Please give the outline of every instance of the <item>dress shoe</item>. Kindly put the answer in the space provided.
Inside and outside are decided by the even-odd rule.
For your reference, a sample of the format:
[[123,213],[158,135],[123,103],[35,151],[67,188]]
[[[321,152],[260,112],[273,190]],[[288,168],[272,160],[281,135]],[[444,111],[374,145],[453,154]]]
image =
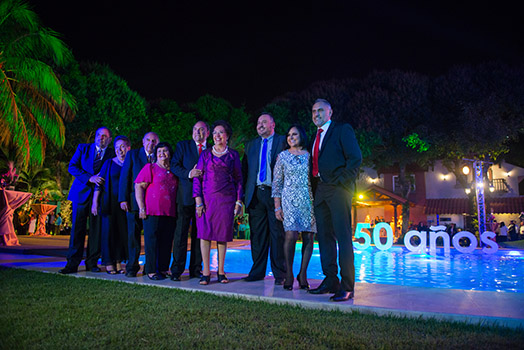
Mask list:
[[265,278],[263,277],[256,277],[248,275],[249,276],[244,277],[243,280],[247,282],[251,282],[263,280]]
[[137,277],[137,272],[131,271],[127,271],[125,275],[126,277],[135,278]]
[[89,271],[95,273],[101,272],[101,268],[97,266],[95,266],[88,268],[86,266],[86,271]]
[[177,276],[173,274],[170,276],[170,278],[173,282],[174,281],[178,282],[181,281],[181,277],[179,276]]
[[309,289],[308,292],[311,294],[321,294],[336,293],[338,290],[338,288],[335,288],[330,286],[326,283],[322,282],[318,287],[313,289]]
[[337,292],[332,296],[330,298],[331,301],[338,302],[346,301],[354,298],[354,293],[353,291],[349,292],[350,291],[344,291],[342,290]]
[[63,268],[58,271],[61,274],[66,274],[77,273],[77,269],[75,268],[71,268],[66,266],[66,267]]
[[276,278],[274,282],[275,285],[284,285],[285,279],[283,278]]
[[201,278],[202,276],[202,275],[201,271],[193,271],[195,272],[190,272],[189,275],[190,280],[192,278]]
[[150,280],[158,281],[163,280],[166,278],[164,274],[160,273],[155,273],[154,275],[150,276],[149,274],[147,275]]

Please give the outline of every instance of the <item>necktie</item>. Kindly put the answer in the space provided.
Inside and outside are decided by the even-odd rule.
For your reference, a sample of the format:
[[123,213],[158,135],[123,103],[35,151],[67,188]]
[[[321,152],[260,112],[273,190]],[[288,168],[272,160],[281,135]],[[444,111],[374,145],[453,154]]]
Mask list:
[[321,134],[324,130],[318,128],[314,146],[313,160],[312,169],[312,173],[314,177],[317,177],[319,173],[318,166],[319,151],[320,139]]
[[198,147],[198,152],[199,156],[200,156],[202,152],[203,144],[199,144]]
[[99,149],[96,154],[93,165],[93,169],[95,174],[98,174],[101,168],[102,153],[103,152]]
[[261,159],[260,170],[259,178],[260,182],[264,182],[266,178],[267,158],[267,144],[268,140],[264,138],[263,143]]
[[153,163],[153,156],[154,155],[150,154],[148,156],[148,163]]

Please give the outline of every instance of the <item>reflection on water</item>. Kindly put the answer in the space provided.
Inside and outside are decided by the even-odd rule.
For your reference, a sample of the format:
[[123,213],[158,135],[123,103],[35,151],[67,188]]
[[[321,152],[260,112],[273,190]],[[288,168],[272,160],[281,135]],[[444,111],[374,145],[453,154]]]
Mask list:
[[[356,281],[363,283],[374,283],[416,286],[424,287],[499,291],[524,293],[524,279],[522,275],[524,268],[524,251],[504,251],[500,250],[494,254],[485,254],[478,249],[472,254],[462,254],[453,249],[449,255],[444,255],[443,249],[437,249],[436,255],[413,253],[403,247],[395,246],[385,252],[372,247],[363,251],[355,249],[355,259]],[[252,265],[251,254],[250,250],[238,249],[228,249],[226,257],[225,272],[248,273]],[[308,270],[308,278],[323,279],[319,256],[318,245],[316,245]],[[294,275],[298,273],[300,267],[301,253],[301,246],[298,242],[294,264]],[[211,258],[212,270],[216,270],[218,262],[216,249],[211,251]],[[271,275],[271,270],[268,261],[267,275]]]

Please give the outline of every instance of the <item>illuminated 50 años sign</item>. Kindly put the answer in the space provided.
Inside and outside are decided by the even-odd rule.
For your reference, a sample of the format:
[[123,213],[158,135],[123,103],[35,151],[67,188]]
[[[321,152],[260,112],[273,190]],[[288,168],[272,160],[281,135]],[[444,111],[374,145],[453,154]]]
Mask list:
[[[378,223],[373,229],[373,241],[376,247],[381,250],[387,250],[392,247],[394,238],[392,229],[390,225],[386,223]],[[455,234],[452,239],[452,243],[455,249],[462,253],[471,253],[478,247],[478,241],[475,235],[467,231],[462,231]],[[407,232],[404,238],[404,244],[407,249],[413,252],[425,253],[427,248],[427,231],[420,232],[412,230]],[[437,238],[441,237],[443,241],[444,253],[450,253],[450,238],[448,233],[444,231],[446,226],[431,226],[429,234],[429,243],[430,253],[435,254],[436,250],[436,242]],[[355,239],[363,238],[365,243],[353,242],[356,248],[362,250],[367,249],[371,243],[371,237],[365,230],[370,231],[370,223],[357,223],[355,234]],[[485,253],[492,254],[498,251],[498,244],[492,240],[497,235],[493,232],[487,231],[480,236],[480,238],[485,247],[481,250]],[[462,238],[467,238],[470,242],[469,247],[462,247],[459,243]],[[386,242],[382,243],[380,239],[380,232],[383,228],[387,234]],[[416,246],[411,244],[411,237],[419,237],[420,243]]]

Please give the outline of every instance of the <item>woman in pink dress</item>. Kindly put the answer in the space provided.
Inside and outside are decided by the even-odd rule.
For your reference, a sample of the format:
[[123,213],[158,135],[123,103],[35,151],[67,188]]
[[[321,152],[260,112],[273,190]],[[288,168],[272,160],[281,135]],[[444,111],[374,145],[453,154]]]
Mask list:
[[234,216],[240,214],[242,205],[241,199],[243,195],[241,166],[238,152],[228,148],[227,144],[232,132],[231,126],[225,121],[216,121],[212,128],[214,146],[205,150],[201,155],[197,164],[196,168],[203,171],[203,176],[193,178],[193,194],[196,204],[196,220],[198,237],[201,241],[201,248],[203,263],[203,270],[200,284],[207,285],[210,281],[210,251],[211,241],[216,241],[218,248],[218,282],[223,283],[229,283],[224,271],[224,266],[227,243],[233,240],[233,226]]
[[145,272],[151,280],[162,280],[166,278],[171,256],[171,249],[173,241],[177,209],[176,200],[178,184],[178,178],[171,172],[170,163],[173,152],[169,143],[161,142],[156,145],[154,155],[156,159],[154,164],[147,163],[135,179],[135,195],[139,210],[139,218],[143,219],[146,260],[145,265]]

